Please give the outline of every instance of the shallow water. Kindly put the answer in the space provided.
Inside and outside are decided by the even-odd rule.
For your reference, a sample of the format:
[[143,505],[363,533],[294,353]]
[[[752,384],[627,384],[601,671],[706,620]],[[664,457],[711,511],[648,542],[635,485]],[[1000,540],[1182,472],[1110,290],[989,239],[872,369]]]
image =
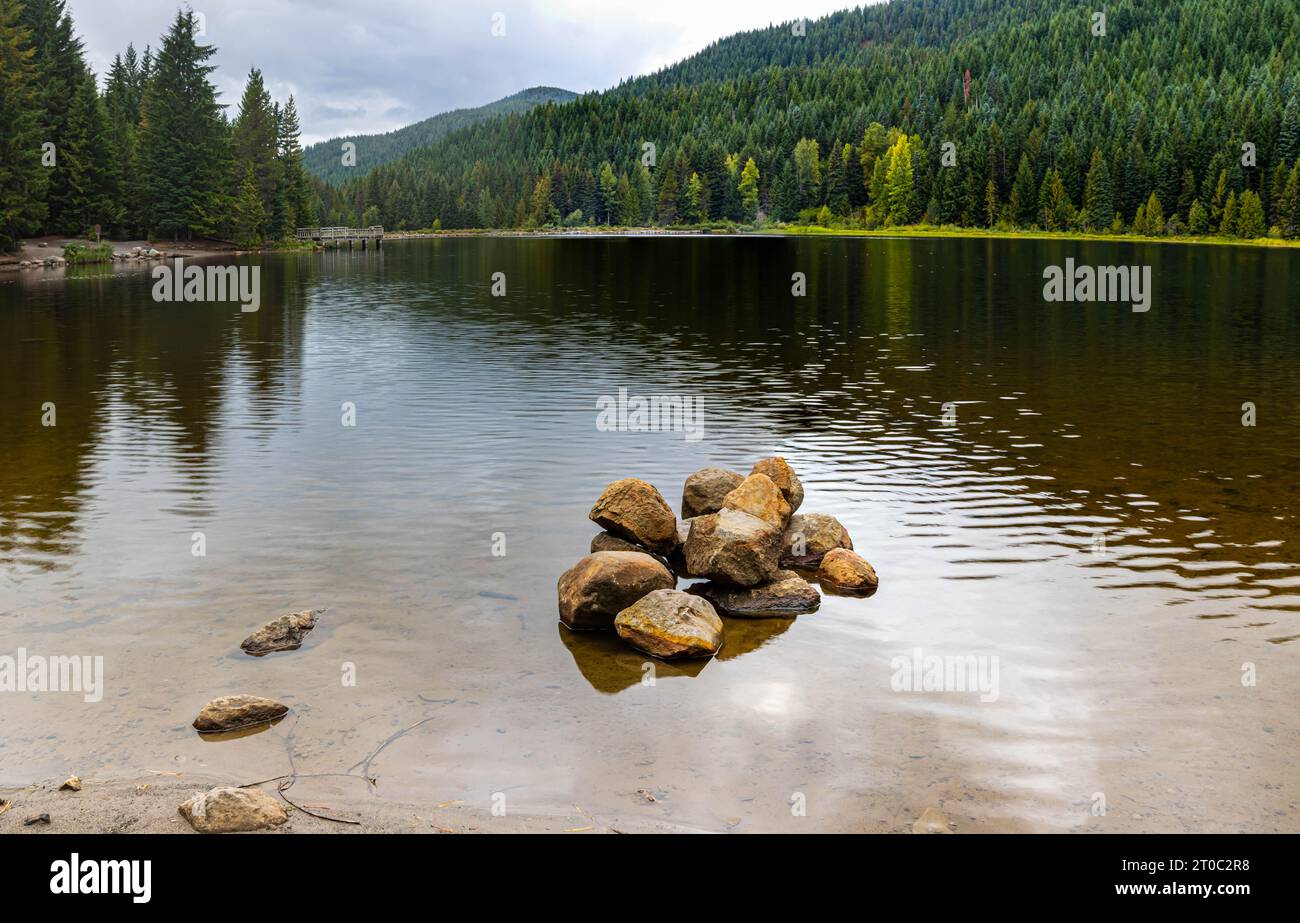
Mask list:
[[[73,693],[0,693],[0,785],[23,785],[75,770],[84,778],[132,778],[165,770],[250,781],[286,772],[346,772],[402,728],[432,718],[384,748],[355,787],[355,811],[371,802],[505,804],[510,813],[586,813],[715,830],[904,830],[926,805],[942,805],[962,830],[1299,830],[1300,557],[1295,502],[1300,475],[1300,253],[1236,248],[1027,241],[729,238],[392,240],[380,251],[259,256],[263,306],[153,303],[148,272],[133,268],[31,273],[0,279],[0,654],[103,655],[106,679],[101,703]],[[588,507],[610,479],[643,476],[678,507],[683,478],[705,464],[740,469],[771,453],[790,459],[808,490],[802,509],[838,515],[882,578],[870,600],[826,597],[818,613],[787,620],[727,621],[723,652],[708,664],[658,664],[648,686],[643,657],[609,635],[571,634],[556,623],[555,579],[589,549]],[[1076,262],[1153,266],[1152,308],[1043,303],[1043,266]],[[620,392],[702,398],[705,435],[599,431],[596,400]],[[207,699],[241,691],[289,703],[296,715],[260,735],[202,741],[188,725]],[[896,690],[897,662],[921,655],[997,658],[998,692]],[[251,659],[237,644],[272,616],[312,606],[330,609],[301,651]],[[790,296],[794,271],[808,276],[808,297]],[[492,273],[506,273],[506,297],[490,296]],[[43,403],[56,404],[57,426],[41,426]],[[341,426],[342,403],[356,404],[356,426]],[[1257,426],[1241,425],[1245,401],[1256,405]]]

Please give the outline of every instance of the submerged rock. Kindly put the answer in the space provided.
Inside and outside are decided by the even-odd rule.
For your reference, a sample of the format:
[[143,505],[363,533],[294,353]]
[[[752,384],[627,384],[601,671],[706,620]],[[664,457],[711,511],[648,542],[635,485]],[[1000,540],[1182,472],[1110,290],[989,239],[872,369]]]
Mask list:
[[767,582],[778,569],[781,534],[780,530],[763,520],[739,510],[724,509],[717,513],[697,517],[692,524],[685,548],[685,556],[689,574],[732,586],[747,587]]
[[657,658],[670,659],[681,657],[710,657],[718,651],[722,642],[722,622],[710,603],[701,597],[673,589],[655,590],[617,614],[614,625],[620,637],[637,649]]
[[314,627],[318,618],[325,611],[321,609],[302,611],[279,617],[266,625],[244,640],[240,645],[242,650],[251,655],[260,656],[273,652],[297,650]]
[[599,551],[585,557],[561,576],[557,585],[560,619],[567,627],[579,630],[610,629],[618,613],[652,591],[676,587],[676,579],[663,563],[645,552],[615,551]]
[[782,539],[781,564],[815,568],[827,552],[834,548],[853,548],[851,537],[842,524],[832,515],[816,513],[792,515]]
[[646,481],[635,478],[625,478],[613,482],[604,490],[589,513],[589,518],[608,531],[657,552],[669,554],[676,545],[676,517],[658,490]]
[[763,474],[770,478],[780,490],[794,512],[798,510],[804,498],[804,489],[798,477],[791,466],[780,455],[759,460],[752,468],[751,474]]
[[913,825],[912,830],[913,834],[952,834],[953,823],[938,809],[933,807],[927,807]]
[[710,582],[689,587],[688,592],[700,595],[711,602],[717,611],[726,616],[744,618],[787,617],[815,611],[820,605],[820,595],[811,584],[793,571],[778,570],[770,581],[750,588],[732,588]]
[[684,487],[681,508],[682,519],[687,519],[716,512],[722,508],[724,498],[744,481],[744,475],[718,467],[706,467],[695,472],[687,478]]
[[790,505],[774,482],[762,473],[751,475],[743,480],[741,484],[725,496],[722,507],[747,513],[763,520],[779,530],[784,530],[791,517],[792,511]]
[[855,552],[842,548],[836,548],[828,551],[822,560],[817,573],[818,580],[824,585],[843,592],[865,593],[875,590],[878,585],[878,577],[872,565]]
[[288,821],[288,813],[281,803],[263,791],[249,788],[217,787],[203,793],[197,793],[179,806],[178,811],[198,833],[221,833],[253,831],[282,824]]
[[248,695],[231,695],[219,697],[210,701],[201,709],[192,726],[201,733],[213,733],[240,729],[268,723],[282,717],[288,712],[288,707],[271,699]]

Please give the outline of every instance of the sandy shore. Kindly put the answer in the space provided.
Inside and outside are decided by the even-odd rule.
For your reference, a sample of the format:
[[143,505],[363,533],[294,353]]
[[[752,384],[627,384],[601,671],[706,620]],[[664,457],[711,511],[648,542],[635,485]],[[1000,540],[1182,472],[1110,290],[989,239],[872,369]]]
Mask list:
[[[225,242],[208,239],[189,241],[111,240],[105,237],[102,242],[111,246],[116,253],[128,253],[136,248],[157,250],[166,257],[197,257],[244,252]],[[53,235],[26,239],[15,253],[0,253],[0,272],[23,270],[22,262],[37,263],[53,258],[62,258],[65,245],[73,243],[88,244],[83,238]],[[30,271],[50,268],[37,265],[25,268]]]
[[[288,823],[258,833],[567,833],[571,834],[616,833],[692,832],[653,818],[653,803],[616,817],[592,816],[576,804],[571,815],[493,815],[489,810],[456,802],[418,804],[387,800],[377,794],[367,797],[348,796],[337,787],[312,787],[314,779],[305,776],[279,796],[276,781],[255,786],[283,801],[286,795],[297,807],[287,801]],[[0,803],[12,802],[0,817],[0,835],[53,833],[194,833],[177,808],[194,793],[235,782],[210,777],[151,774],[142,778],[106,780],[82,779],[82,791],[58,790],[62,780],[54,780],[22,788],[0,788]],[[24,824],[28,818],[48,813],[49,823]]]

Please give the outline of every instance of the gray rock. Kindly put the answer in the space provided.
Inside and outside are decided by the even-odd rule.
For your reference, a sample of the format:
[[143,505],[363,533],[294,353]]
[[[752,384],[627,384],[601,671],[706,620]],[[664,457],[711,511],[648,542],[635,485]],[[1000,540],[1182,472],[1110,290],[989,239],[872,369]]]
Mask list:
[[791,565],[812,568],[817,566],[827,552],[834,548],[853,549],[853,542],[847,530],[835,517],[819,513],[793,514],[786,528],[782,540],[781,564],[787,566]]
[[297,650],[315,626],[318,618],[325,611],[322,609],[302,611],[279,617],[266,625],[244,640],[240,645],[242,650],[251,655],[262,656],[271,652]]
[[792,571],[778,570],[769,582],[748,588],[737,588],[722,586],[712,582],[691,586],[688,591],[709,600],[718,612],[728,617],[753,618],[788,617],[816,611],[820,603],[820,595],[810,583]]
[[720,511],[726,496],[743,482],[744,476],[736,472],[717,467],[706,467],[691,474],[685,482],[681,507],[682,518],[687,519]]

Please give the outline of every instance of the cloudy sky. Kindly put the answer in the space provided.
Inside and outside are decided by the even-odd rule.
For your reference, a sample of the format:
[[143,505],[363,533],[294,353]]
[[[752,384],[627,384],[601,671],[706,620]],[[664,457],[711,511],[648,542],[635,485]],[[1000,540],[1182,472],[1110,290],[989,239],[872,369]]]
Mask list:
[[[863,0],[366,0],[192,0],[190,5],[206,19],[206,41],[218,48],[214,78],[226,103],[236,105],[249,67],[258,66],[276,99],[296,96],[306,143],[347,134],[386,131],[450,109],[480,105],[534,85],[555,85],[578,92],[610,88],[623,78],[654,70],[698,51],[717,38],[736,32],[860,5]],[[89,64],[102,77],[112,57],[131,43],[155,46],[178,10],[179,0],[68,0],[68,8],[85,43]],[[493,16],[504,13],[505,36],[492,36]]]

